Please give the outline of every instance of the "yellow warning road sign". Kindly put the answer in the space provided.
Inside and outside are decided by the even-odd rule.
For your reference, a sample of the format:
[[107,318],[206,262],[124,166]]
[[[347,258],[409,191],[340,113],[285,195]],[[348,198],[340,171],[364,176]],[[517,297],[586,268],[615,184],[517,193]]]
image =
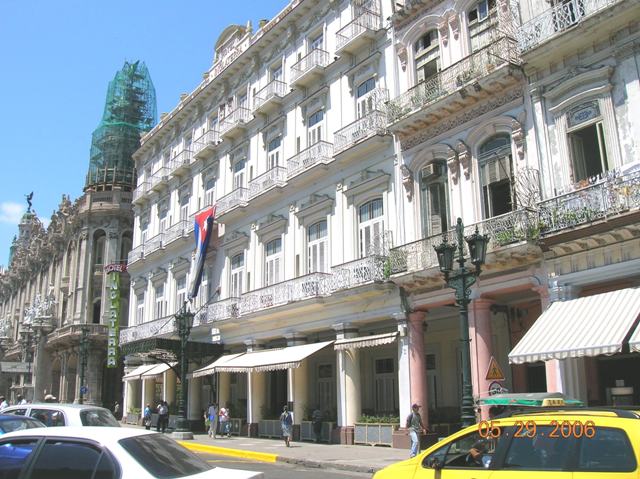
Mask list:
[[486,375],[485,379],[493,381],[504,381],[505,379],[504,373],[495,358],[495,357],[491,356],[489,366]]

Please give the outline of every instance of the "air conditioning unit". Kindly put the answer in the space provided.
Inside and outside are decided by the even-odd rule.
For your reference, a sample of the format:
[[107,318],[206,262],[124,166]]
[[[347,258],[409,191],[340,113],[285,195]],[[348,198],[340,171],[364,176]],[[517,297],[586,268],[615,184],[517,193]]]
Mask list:
[[430,163],[423,168],[421,172],[422,178],[424,179],[437,176],[440,176],[441,172],[441,170],[440,166],[436,163]]

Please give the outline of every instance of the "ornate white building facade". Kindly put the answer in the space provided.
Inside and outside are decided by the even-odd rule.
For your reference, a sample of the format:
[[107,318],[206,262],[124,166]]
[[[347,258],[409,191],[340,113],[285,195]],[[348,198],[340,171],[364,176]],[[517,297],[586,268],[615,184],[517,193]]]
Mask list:
[[[302,435],[310,411],[318,405],[334,426],[333,440],[353,442],[354,425],[362,415],[407,415],[412,402],[423,403],[432,423],[457,423],[460,393],[460,336],[453,292],[444,285],[433,248],[460,216],[470,232],[476,227],[491,237],[487,264],[472,294],[470,329],[474,396],[487,395],[491,381],[485,378],[493,356],[506,374],[500,384],[512,391],[560,390],[588,401],[606,403],[611,361],[620,361],[621,380],[634,381],[626,372],[637,361],[621,341],[620,354],[606,360],[574,347],[577,360],[528,351],[525,362],[513,350],[553,300],[581,291],[585,295],[638,286],[638,176],[637,113],[630,106],[638,91],[637,5],[624,0],[571,0],[548,10],[542,2],[509,2],[505,0],[399,2],[291,1],[277,16],[257,29],[231,25],[217,39],[214,63],[200,84],[144,138],[135,156],[139,180],[135,195],[134,248],[129,256],[131,326],[120,335],[124,346],[175,335],[172,319],[186,297],[193,260],[193,216],[205,207],[216,205],[217,234],[212,243],[203,287],[195,303],[196,315],[191,339],[196,343],[222,342],[226,353],[208,369],[206,354],[190,364],[189,415],[195,422],[209,400],[230,405],[240,433],[268,435],[269,421],[289,402]],[[175,402],[176,378],[168,367],[146,364],[126,374],[126,410],[133,411],[162,398]],[[606,28],[608,40],[596,41]]]

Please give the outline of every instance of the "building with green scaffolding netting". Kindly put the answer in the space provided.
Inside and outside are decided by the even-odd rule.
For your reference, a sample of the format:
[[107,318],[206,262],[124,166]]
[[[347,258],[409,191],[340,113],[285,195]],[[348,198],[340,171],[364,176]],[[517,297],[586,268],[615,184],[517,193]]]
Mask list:
[[131,155],[139,148],[141,135],[150,130],[156,124],[156,98],[155,89],[146,66],[143,62],[138,61],[133,63],[125,62],[123,68],[117,72],[113,80],[109,83],[103,116],[99,126],[93,133],[90,155],[90,163],[84,190],[111,190],[117,187],[129,192],[136,186],[135,166]]

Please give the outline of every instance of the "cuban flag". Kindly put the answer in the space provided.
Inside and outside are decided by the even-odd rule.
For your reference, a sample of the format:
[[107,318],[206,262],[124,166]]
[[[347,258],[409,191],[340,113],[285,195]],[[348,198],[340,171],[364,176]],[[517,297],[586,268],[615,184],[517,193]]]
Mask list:
[[196,258],[195,271],[192,280],[191,287],[189,293],[189,299],[194,299],[197,295],[202,278],[208,245],[214,229],[215,205],[206,209],[195,215],[195,224],[194,229],[196,248]]

